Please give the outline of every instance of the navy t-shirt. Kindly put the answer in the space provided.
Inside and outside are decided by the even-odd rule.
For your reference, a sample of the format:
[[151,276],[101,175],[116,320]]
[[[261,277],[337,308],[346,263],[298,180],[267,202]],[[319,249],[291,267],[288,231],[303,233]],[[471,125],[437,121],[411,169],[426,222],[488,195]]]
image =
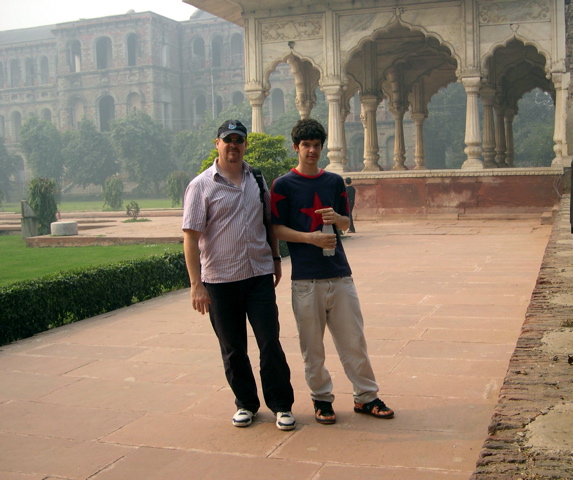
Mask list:
[[[346,190],[344,182],[340,175],[322,170],[315,176],[306,176],[293,169],[288,173],[276,179],[272,187],[271,201],[272,223],[278,225],[284,225],[297,231],[310,232],[322,229],[322,215],[313,213],[322,208],[332,207],[339,215],[349,216],[349,210]],[[305,243],[287,242],[291,258],[292,270],[291,280],[326,279],[351,275],[351,270],[346,257],[342,243],[335,228],[338,239],[334,256],[324,256],[320,247]]]

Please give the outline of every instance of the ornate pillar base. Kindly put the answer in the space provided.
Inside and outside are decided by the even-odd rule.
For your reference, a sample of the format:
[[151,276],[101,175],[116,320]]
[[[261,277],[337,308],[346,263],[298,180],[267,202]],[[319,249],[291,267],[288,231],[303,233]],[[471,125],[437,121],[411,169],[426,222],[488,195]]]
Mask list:
[[393,171],[404,171],[409,169],[404,165],[405,161],[405,158],[400,158],[394,157],[394,160],[395,164],[392,168]]
[[325,170],[341,174],[345,171],[345,167],[343,163],[343,155],[341,152],[337,152],[329,151],[328,157],[330,162],[325,168]]
[[365,165],[363,169],[361,170],[362,172],[377,171],[381,171],[383,170],[381,166],[377,163],[370,163],[366,164],[365,162]]

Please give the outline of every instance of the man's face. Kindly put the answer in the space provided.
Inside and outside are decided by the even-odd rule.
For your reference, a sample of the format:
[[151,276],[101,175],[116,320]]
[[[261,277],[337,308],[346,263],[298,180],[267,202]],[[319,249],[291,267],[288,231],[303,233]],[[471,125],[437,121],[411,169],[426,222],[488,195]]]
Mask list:
[[301,140],[298,145],[294,144],[293,145],[294,150],[297,152],[300,162],[309,165],[313,165],[317,164],[320,158],[322,147],[321,140],[317,139],[313,139],[311,140]]
[[220,161],[232,163],[242,162],[247,145],[246,138],[236,134],[232,133],[223,138],[218,137],[216,140],[216,147],[218,151]]

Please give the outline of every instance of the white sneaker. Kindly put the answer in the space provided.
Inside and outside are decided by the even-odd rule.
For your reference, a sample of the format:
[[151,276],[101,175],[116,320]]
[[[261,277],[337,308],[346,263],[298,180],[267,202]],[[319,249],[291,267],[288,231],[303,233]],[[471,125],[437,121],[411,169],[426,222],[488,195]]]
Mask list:
[[294,429],[296,425],[296,421],[291,411],[286,412],[276,412],[276,425],[278,429],[286,431]]
[[247,427],[251,425],[252,421],[256,414],[248,410],[241,408],[235,413],[232,419],[233,425],[237,427]]

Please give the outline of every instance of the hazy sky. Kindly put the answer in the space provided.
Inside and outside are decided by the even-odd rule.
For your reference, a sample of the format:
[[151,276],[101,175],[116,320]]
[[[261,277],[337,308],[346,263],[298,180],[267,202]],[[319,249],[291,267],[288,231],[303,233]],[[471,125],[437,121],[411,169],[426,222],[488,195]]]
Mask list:
[[0,31],[54,24],[77,20],[81,18],[93,18],[112,15],[123,14],[130,10],[137,12],[151,11],[169,18],[180,21],[188,19],[195,10],[195,8],[178,0],[0,0]]

